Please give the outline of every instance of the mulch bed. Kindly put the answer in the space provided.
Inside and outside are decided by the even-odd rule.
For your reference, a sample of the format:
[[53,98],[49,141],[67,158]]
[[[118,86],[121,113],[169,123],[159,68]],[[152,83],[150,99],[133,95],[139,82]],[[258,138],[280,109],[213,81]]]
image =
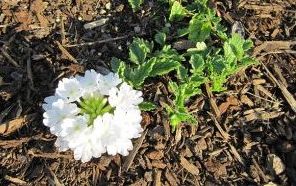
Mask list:
[[[59,79],[79,73],[83,73],[86,69],[95,69],[99,72],[106,73],[110,66],[109,62],[112,56],[127,58],[127,47],[134,36],[151,38],[155,28],[161,28],[163,24],[161,16],[162,10],[155,1],[146,1],[141,12],[133,13],[127,3],[121,1],[97,0],[84,1],[80,0],[1,0],[0,5],[0,151],[0,185],[156,185],[296,185],[296,106],[295,102],[296,92],[296,47],[296,3],[292,0],[275,1],[271,0],[264,3],[258,0],[246,1],[213,1],[212,3],[230,30],[238,27],[256,43],[253,54],[262,63],[237,74],[229,79],[227,86],[228,90],[220,94],[213,94],[207,90],[207,86],[203,87],[203,94],[190,102],[189,109],[198,117],[199,125],[183,125],[173,134],[163,108],[159,107],[155,112],[144,112],[142,125],[146,130],[139,139],[134,140],[134,148],[127,157],[104,155],[87,163],[82,163],[73,159],[72,151],[58,152],[54,146],[55,138],[42,123],[42,110],[41,105],[44,98],[52,94]],[[145,97],[155,101],[159,105],[170,97],[166,85],[166,76],[147,83],[144,89]],[[97,26],[85,30],[85,24],[95,21]]]

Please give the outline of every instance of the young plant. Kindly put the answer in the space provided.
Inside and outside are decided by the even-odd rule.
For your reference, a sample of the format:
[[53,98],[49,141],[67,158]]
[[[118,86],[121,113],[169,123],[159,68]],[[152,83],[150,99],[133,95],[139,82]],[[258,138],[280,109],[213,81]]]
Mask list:
[[[186,104],[191,97],[201,93],[200,85],[206,82],[210,82],[212,91],[217,92],[224,91],[225,89],[224,84],[230,76],[236,73],[241,69],[257,63],[255,59],[251,58],[247,53],[252,47],[252,41],[243,39],[240,35],[234,34],[230,37],[227,36],[226,29],[220,24],[221,18],[217,16],[214,10],[208,7],[208,0],[196,0],[185,7],[175,0],[171,6],[169,20],[175,22],[182,21],[182,26],[184,23],[184,18],[192,17],[191,18],[186,28],[179,29],[179,37],[187,37],[189,41],[196,43],[196,47],[188,49],[187,52],[180,55],[189,57],[190,66],[186,68],[185,66],[179,67],[178,76],[180,77],[178,82],[170,82],[168,86],[175,98],[172,105],[166,105],[166,108],[170,117],[170,122],[174,130],[180,123],[186,122],[189,123],[197,123],[193,115],[188,112]],[[220,39],[220,42],[212,42],[212,37]],[[205,43],[215,43],[207,46]]]
[[[177,36],[172,35],[171,38],[178,39],[185,38],[197,46],[184,51],[178,52],[166,44],[166,34],[160,32],[156,34],[155,40],[163,49],[154,51],[154,43],[146,41],[142,39],[136,38],[130,46],[130,63],[126,63],[118,59],[113,59],[113,68],[120,76],[124,80],[136,88],[140,88],[147,78],[167,74],[174,70],[176,71],[177,81],[170,81],[168,87],[173,96],[173,103],[164,105],[168,113],[173,130],[182,123],[196,124],[197,120],[193,114],[188,111],[187,104],[191,98],[201,93],[200,86],[206,82],[210,84],[212,91],[219,92],[225,90],[224,84],[230,76],[236,73],[241,69],[257,63],[255,59],[251,58],[247,53],[252,47],[252,41],[243,39],[240,35],[234,34],[229,37],[226,33],[226,29],[221,23],[221,18],[216,15],[215,11],[208,6],[208,0],[196,0],[183,6],[182,1],[170,0],[161,0],[162,3],[166,2],[170,5],[169,12],[169,20],[176,25],[182,25],[177,32]],[[174,30],[171,31],[166,28],[166,33],[174,33]]]

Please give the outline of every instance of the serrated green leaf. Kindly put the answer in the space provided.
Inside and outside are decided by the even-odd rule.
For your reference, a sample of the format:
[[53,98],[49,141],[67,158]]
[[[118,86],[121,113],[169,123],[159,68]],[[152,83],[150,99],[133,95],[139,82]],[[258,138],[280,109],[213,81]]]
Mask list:
[[149,77],[154,65],[155,65],[156,60],[154,57],[146,62],[140,65],[136,68],[132,69],[130,69],[127,71],[125,71],[125,76],[128,81],[129,82],[135,87],[137,88],[141,87],[144,82],[145,79]]
[[245,51],[247,51],[253,47],[253,43],[252,40],[248,39],[246,40],[245,41],[243,45],[244,52]]
[[186,16],[188,11],[187,12],[186,8],[181,5],[178,1],[174,1],[173,5],[172,5],[169,17],[170,22],[171,21],[180,21]]
[[210,35],[212,28],[211,21],[203,14],[198,14],[194,15],[189,23],[189,37],[188,35],[189,40],[193,41],[194,42],[202,42],[206,40]]
[[129,47],[129,53],[130,61],[134,63],[139,65],[143,63],[145,60],[147,56],[147,54],[151,53],[153,49],[153,43],[148,42],[150,41],[146,41],[144,40],[139,38],[135,38]]
[[167,74],[173,70],[177,69],[180,65],[180,63],[178,61],[168,60],[167,61],[163,60],[157,60],[154,66],[153,67],[152,71],[150,72],[149,76],[153,77],[156,76]]
[[125,64],[124,62],[120,62],[118,67],[117,70],[117,74],[118,74],[120,78],[124,79],[126,82],[127,80],[126,76],[127,78],[128,69]]
[[205,79],[204,77],[200,76],[193,76],[190,78],[191,80],[186,86],[184,92],[184,98],[185,100],[183,101],[186,101],[192,97],[201,93],[201,91],[200,86],[204,83]]
[[113,72],[117,73],[119,69],[121,63],[125,63],[123,61],[115,57],[112,57],[110,64],[111,62],[111,68]]
[[190,124],[197,124],[197,120],[189,113],[185,112],[176,112],[170,116],[170,123],[172,127],[172,130],[175,131],[175,130],[182,122],[186,122]]
[[134,12],[140,9],[141,5],[143,4],[144,0],[128,0],[128,1]]
[[188,70],[182,65],[180,65],[177,69],[177,75],[178,79],[182,82],[184,82],[188,80]]
[[168,84],[169,91],[173,93],[173,94],[177,92],[178,88],[178,86],[176,82],[170,81]]
[[205,67],[205,63],[202,55],[198,54],[195,54],[191,55],[191,57],[189,63],[191,64],[192,68],[192,73],[199,73],[203,72],[203,71]]
[[188,34],[189,34],[189,30],[186,26],[186,28],[181,28],[177,30],[177,35],[178,37],[182,37]]
[[162,32],[158,32],[155,36],[154,40],[159,44],[162,46],[166,45],[165,44],[166,38],[166,34]]
[[227,62],[226,64],[224,57],[223,59],[223,56],[219,55],[215,55],[217,56],[212,57],[210,63],[209,61],[210,65],[211,68],[210,69],[211,73],[219,75],[223,73],[225,71],[226,67]]
[[143,102],[139,104],[139,107],[141,111],[150,111],[155,110],[157,106],[155,104],[151,102]]
[[234,52],[232,47],[231,46],[228,42],[225,42],[223,46],[224,52],[224,56],[226,60],[226,61],[228,64],[232,64],[236,63],[237,58]]
[[246,67],[251,65],[255,65],[258,64],[258,61],[255,59],[248,56],[246,56],[240,61],[239,66],[242,67]]
[[[227,50],[229,50],[231,49],[233,54],[234,54],[237,59],[240,60],[243,58],[245,51],[243,46],[244,46],[245,41],[240,35],[235,33],[236,34],[233,34],[231,38],[230,37],[228,41],[224,43],[224,47],[226,45],[228,48],[230,45],[230,49]],[[225,52],[225,57],[228,58],[227,54]],[[249,41],[246,45],[247,45],[246,48],[249,44]],[[224,49],[225,51],[225,48]]]

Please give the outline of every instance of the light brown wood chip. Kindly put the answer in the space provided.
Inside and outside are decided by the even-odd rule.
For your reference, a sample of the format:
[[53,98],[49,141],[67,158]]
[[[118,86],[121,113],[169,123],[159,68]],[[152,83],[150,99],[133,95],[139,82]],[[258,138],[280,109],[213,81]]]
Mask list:
[[199,175],[199,171],[198,167],[191,163],[186,159],[183,157],[181,157],[180,160],[180,164],[190,173],[194,175]]
[[21,117],[17,118],[7,122],[0,124],[0,134],[6,136],[12,133],[21,128],[25,125],[28,124],[33,121],[37,114],[31,114]]

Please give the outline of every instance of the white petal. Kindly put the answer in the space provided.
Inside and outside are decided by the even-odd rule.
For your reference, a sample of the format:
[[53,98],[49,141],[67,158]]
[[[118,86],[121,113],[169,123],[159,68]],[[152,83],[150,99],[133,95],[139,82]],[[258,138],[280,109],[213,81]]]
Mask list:
[[54,95],[55,96],[50,96],[45,98],[44,101],[46,103],[42,104],[43,111],[44,110],[47,111],[45,110],[50,110],[52,107],[52,103],[57,101],[59,98],[58,96]]
[[109,96],[108,100],[111,106],[122,109],[127,110],[137,107],[142,101],[143,103],[142,92],[135,90],[132,89],[132,87],[125,83],[122,83],[119,88],[114,88],[109,91]]
[[102,95],[109,95],[109,91],[113,88],[114,88],[122,82],[123,81],[119,78],[118,74],[110,73],[109,74],[104,76],[102,75],[101,74],[98,78],[98,84],[99,90]]
[[98,79],[100,74],[99,74],[94,70],[87,70],[82,78],[80,75],[77,79],[79,81],[81,88],[82,94],[85,95],[91,94],[95,92],[99,89],[98,84]]
[[65,100],[66,100],[69,102],[77,101],[82,95],[81,86],[79,81],[75,78],[63,78],[59,83],[57,88],[56,90],[56,94]]

